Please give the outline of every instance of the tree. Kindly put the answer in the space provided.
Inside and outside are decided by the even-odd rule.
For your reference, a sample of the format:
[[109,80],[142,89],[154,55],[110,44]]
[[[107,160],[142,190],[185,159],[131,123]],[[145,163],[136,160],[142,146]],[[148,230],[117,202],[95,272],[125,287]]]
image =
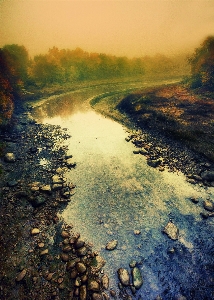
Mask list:
[[190,65],[191,63],[192,82],[192,86],[193,88],[202,87],[206,88],[208,90],[213,90],[214,86],[214,36],[208,36],[201,45],[200,47],[196,48],[194,53],[189,59]]

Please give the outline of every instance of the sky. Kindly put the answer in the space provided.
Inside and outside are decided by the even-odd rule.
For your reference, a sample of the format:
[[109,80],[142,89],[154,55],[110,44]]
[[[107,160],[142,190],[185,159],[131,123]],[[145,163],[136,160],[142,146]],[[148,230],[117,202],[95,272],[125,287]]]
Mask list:
[[24,45],[31,56],[42,53],[47,53],[48,49],[55,46],[61,49],[73,49],[79,47],[88,52],[106,53],[119,56],[138,57],[160,53],[168,55],[193,51],[209,35],[214,35],[214,0],[96,0],[98,1],[87,0],[0,0],[0,48],[6,44],[15,44]]

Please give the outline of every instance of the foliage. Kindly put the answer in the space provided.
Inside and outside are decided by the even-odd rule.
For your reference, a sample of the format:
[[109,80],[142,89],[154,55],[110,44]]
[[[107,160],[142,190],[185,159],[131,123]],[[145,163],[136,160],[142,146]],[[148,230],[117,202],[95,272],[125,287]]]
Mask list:
[[196,48],[194,53],[189,59],[189,61],[191,65],[191,71],[192,75],[191,79],[192,83],[191,84],[192,88],[204,87],[205,89],[209,90],[213,90],[214,88],[214,36],[208,36],[201,45],[200,47]]

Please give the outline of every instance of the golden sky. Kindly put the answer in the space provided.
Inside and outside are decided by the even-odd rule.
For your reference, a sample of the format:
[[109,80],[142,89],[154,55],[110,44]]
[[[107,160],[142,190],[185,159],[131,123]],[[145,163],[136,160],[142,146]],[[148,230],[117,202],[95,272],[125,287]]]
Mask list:
[[110,0],[100,0],[98,1],[86,0],[0,0],[0,48],[4,45],[13,43],[25,46],[31,55],[47,52],[49,48],[56,46],[59,48],[68,48],[72,49],[79,47],[89,52],[99,52],[116,55],[125,55],[129,57],[156,54],[154,53],[174,54],[179,51],[191,51],[200,44],[207,35],[214,35],[214,0]]

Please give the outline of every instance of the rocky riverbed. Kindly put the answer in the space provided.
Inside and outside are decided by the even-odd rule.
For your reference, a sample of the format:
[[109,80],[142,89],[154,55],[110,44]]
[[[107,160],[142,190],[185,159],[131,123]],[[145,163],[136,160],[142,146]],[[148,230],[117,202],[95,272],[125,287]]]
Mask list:
[[1,135],[4,145],[4,153],[1,160],[1,194],[0,261],[1,278],[0,293],[0,299],[90,299],[109,299],[108,293],[103,292],[109,287],[106,281],[107,275],[103,275],[102,269],[105,262],[97,253],[93,252],[92,246],[81,239],[80,234],[72,231],[72,224],[66,224],[58,218],[57,213],[65,207],[75,192],[75,185],[67,181],[64,175],[68,170],[72,171],[76,165],[71,154],[67,154],[66,140],[69,136],[66,130],[56,126],[38,124],[26,113],[16,117],[14,126],[12,130]]
[[[75,182],[70,182],[65,178],[65,174],[72,171],[76,167],[75,158],[67,150],[66,140],[70,137],[67,131],[59,126],[37,124],[27,112],[16,117],[16,121],[13,128],[10,132],[2,134],[0,139],[4,141],[4,151],[1,161],[1,226],[0,231],[1,285],[0,295],[2,299],[100,299],[118,298],[129,299],[136,298],[137,291],[141,289],[146,274],[141,274],[141,262],[131,261],[128,267],[115,270],[118,275],[118,283],[120,292],[116,293],[109,283],[108,274],[104,274],[104,266],[105,262],[99,254],[93,250],[92,245],[82,240],[80,233],[74,232],[72,224],[65,224],[63,220],[58,218],[58,212],[64,209],[75,193]],[[213,163],[203,156],[191,151],[181,144],[150,130],[130,130],[126,140],[135,144],[133,155],[142,155],[146,157],[148,165],[161,171],[168,170],[172,172],[183,172],[190,183],[206,187],[213,187]],[[203,199],[201,217],[205,219],[214,216],[213,202],[209,199]],[[171,240],[176,241],[180,230],[170,221],[165,228],[160,228]],[[106,246],[106,251],[114,251],[117,247],[117,240],[110,240]],[[175,247],[168,250],[170,255],[177,251]],[[200,200],[192,197],[191,201],[196,205]],[[136,230],[134,234],[139,235],[140,231]],[[187,299],[181,295],[179,299]],[[163,299],[158,295],[155,299]]]

